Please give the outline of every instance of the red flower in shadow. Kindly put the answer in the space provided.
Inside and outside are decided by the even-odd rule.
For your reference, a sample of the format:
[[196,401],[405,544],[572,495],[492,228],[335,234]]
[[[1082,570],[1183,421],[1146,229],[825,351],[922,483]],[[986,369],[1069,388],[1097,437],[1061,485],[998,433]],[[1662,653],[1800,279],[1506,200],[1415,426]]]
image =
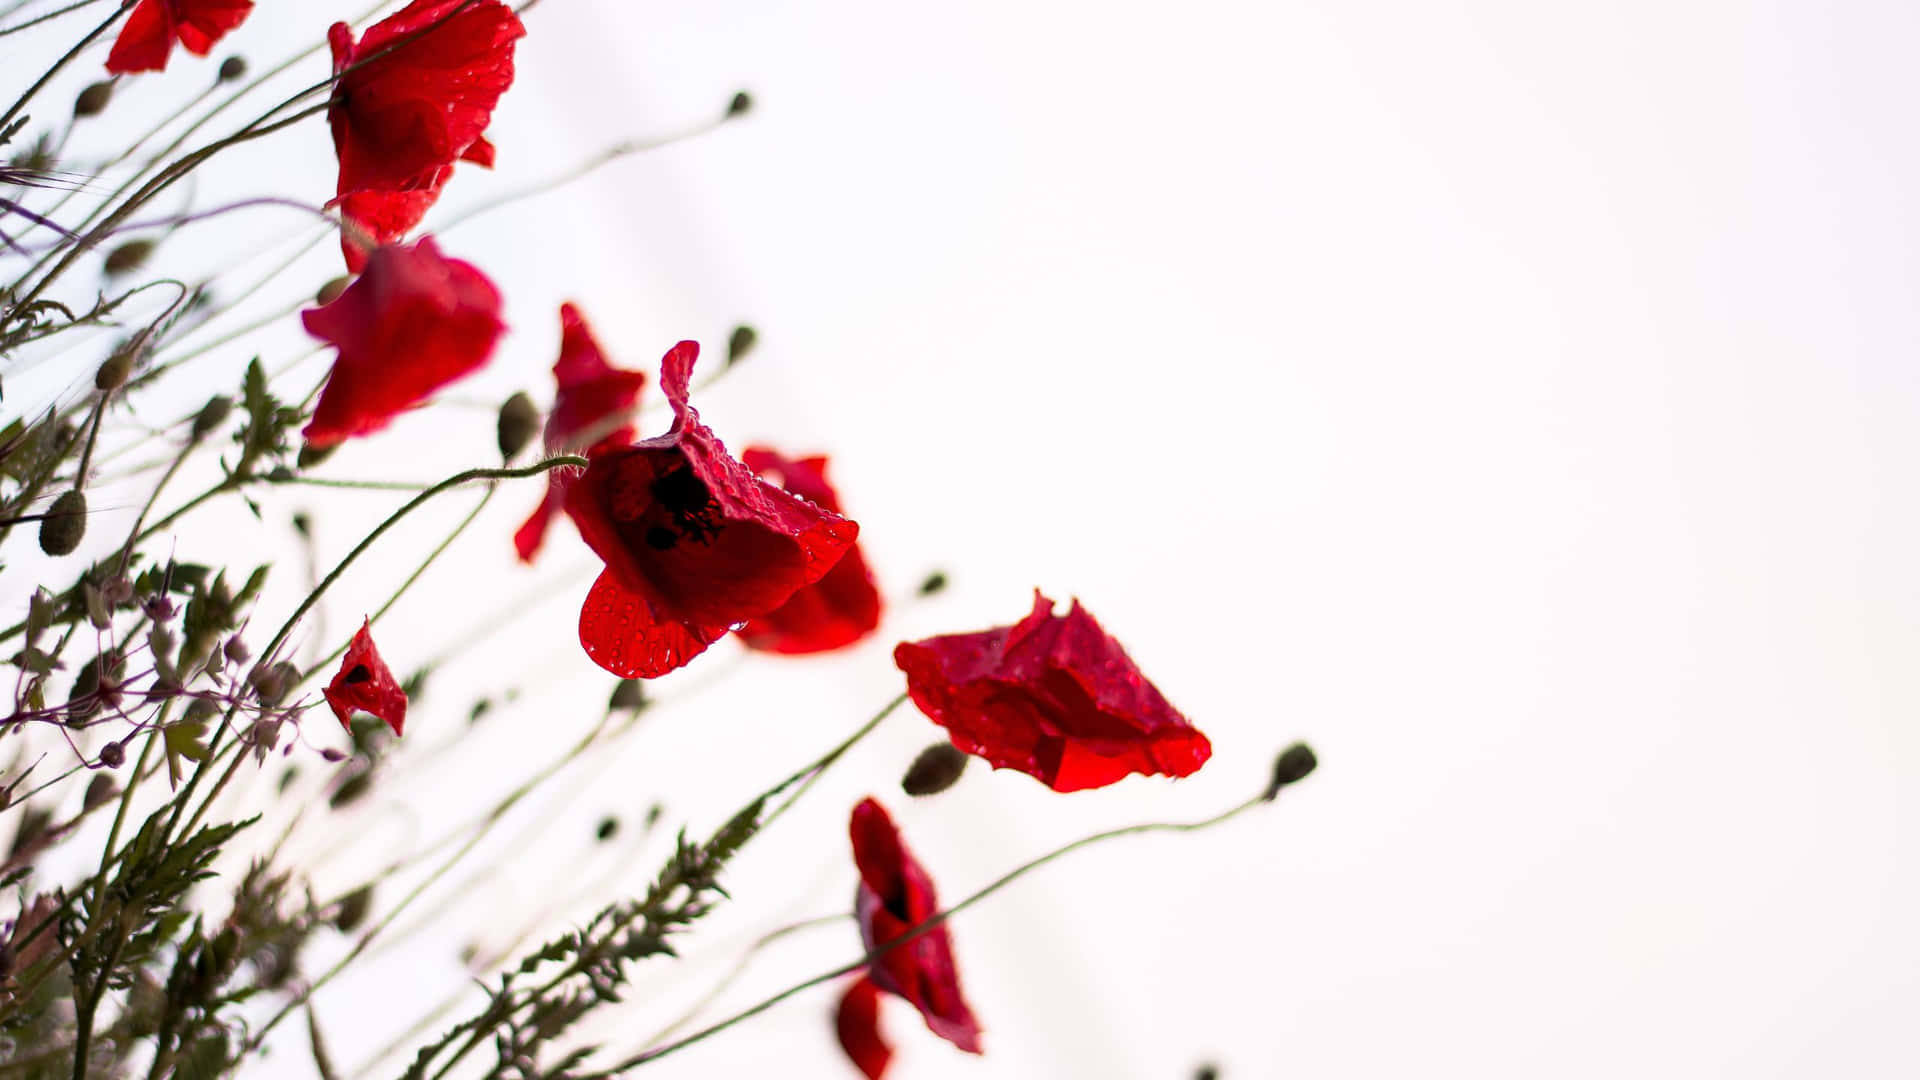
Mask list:
[[415,0],[404,9],[370,27],[357,45],[348,23],[335,23],[328,32],[337,82],[328,115],[340,167],[336,200],[344,218],[366,235],[343,229],[342,247],[349,269],[358,271],[371,247],[396,241],[424,217],[460,159],[491,168],[495,148],[483,137],[499,98],[512,83],[514,44],[526,31],[510,7],[498,0]]
[[141,0],[131,11],[104,64],[108,73],[121,74],[165,70],[175,40],[194,55],[205,57],[220,39],[240,25],[252,11],[254,0]]
[[[878,1030],[879,991],[898,995],[919,1010],[929,1029],[967,1053],[981,1054],[980,1029],[961,992],[948,929],[943,923],[878,957],[843,997],[836,1014],[836,1029],[841,1045],[869,1080],[880,1080],[893,1054]],[[867,797],[854,810],[849,824],[854,856],[861,878],[854,903],[865,947],[870,953],[941,910],[931,879],[903,845],[891,819],[877,801]]]
[[[807,654],[829,651],[849,645],[873,631],[879,623],[882,603],[872,575],[857,544],[849,548],[840,562],[817,582],[799,590],[781,607],[752,619],[738,633],[749,648],[785,654]],[[827,457],[819,456],[792,459],[764,447],[748,447],[741,460],[754,473],[775,478],[783,489],[836,514],[841,513],[839,502],[826,477]]]
[[437,388],[479,370],[487,361],[504,326],[500,319],[501,297],[490,281],[469,263],[444,257],[430,236],[410,246],[386,245],[374,252],[363,271],[331,305],[301,313],[307,331],[337,347],[339,354],[304,434],[309,446],[320,448],[385,428],[397,414],[420,403]]
[[[647,379],[644,372],[611,367],[576,305],[568,302],[561,307],[562,341],[559,356],[553,369],[557,385],[555,402],[546,422],[544,440],[547,450],[554,453],[625,446],[633,441],[634,432],[630,420]],[[566,486],[570,479],[565,470],[549,471],[547,491],[542,503],[513,536],[519,560],[531,563],[539,551],[552,518],[562,511]]]
[[680,342],[662,359],[661,386],[676,416],[667,433],[622,448],[597,447],[587,468],[565,485],[564,506],[588,546],[607,563],[582,606],[579,628],[582,645],[595,663],[624,678],[652,678],[681,667],[738,623],[779,607],[799,588],[817,581],[837,563],[857,537],[857,524],[763,482],[733,458],[688,404],[688,387],[698,350],[696,342]]
[[1109,785],[1129,774],[1185,776],[1197,771],[1211,755],[1210,741],[1165,700],[1111,636],[1075,601],[1066,617],[1053,615],[1053,603],[1036,590],[1033,611],[1016,625],[974,633],[939,636],[896,646],[894,656],[917,706],[948,731],[954,747],[986,759],[995,768],[1009,767],[1030,774],[1061,793]]
[[364,711],[387,723],[397,738],[402,734],[408,703],[404,691],[380,656],[371,636],[369,624],[363,621],[363,626],[353,638],[343,658],[341,667],[323,693],[330,707],[345,729],[351,731],[351,718],[356,711]]

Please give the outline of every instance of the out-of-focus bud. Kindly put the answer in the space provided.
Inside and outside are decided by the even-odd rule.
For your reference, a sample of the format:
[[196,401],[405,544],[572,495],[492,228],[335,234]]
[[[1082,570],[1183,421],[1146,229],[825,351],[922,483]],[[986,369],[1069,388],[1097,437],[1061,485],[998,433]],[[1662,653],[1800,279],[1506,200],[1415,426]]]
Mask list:
[[323,759],[331,763],[337,763],[346,759],[348,755],[344,752],[333,748],[326,748],[321,751],[321,755]]
[[1311,774],[1317,766],[1317,757],[1306,743],[1300,742],[1287,747],[1276,759],[1272,777],[1263,798],[1268,801],[1273,800],[1282,788],[1299,781]]
[[291,524],[296,533],[304,539],[310,539],[312,531],[312,519],[305,511],[298,511],[292,515]]
[[745,91],[739,91],[734,95],[729,104],[726,115],[729,119],[741,116],[751,111],[754,103],[750,94]]
[[[111,777],[104,773],[96,773],[90,781],[84,796],[84,808],[91,810],[111,800],[120,790]],[[104,747],[101,754],[103,765],[107,759]],[[108,745],[118,747],[117,743]]]
[[135,239],[122,244],[110,251],[104,261],[104,270],[110,276],[120,276],[138,269],[145,264],[155,248],[155,242],[147,239]]
[[243,663],[250,658],[250,650],[243,640],[237,635],[227,639],[222,648],[222,652],[227,660],[236,664]]
[[1196,1069],[1193,1080],[1219,1080],[1219,1071],[1217,1067],[1211,1064],[1203,1064]]
[[529,396],[523,392],[516,392],[503,403],[499,412],[497,424],[497,441],[503,459],[511,460],[521,452],[540,429],[540,412]]
[[943,571],[934,571],[924,579],[918,590],[921,596],[931,596],[941,592],[947,588],[949,581],[947,574]]
[[596,840],[603,843],[608,841],[617,835],[619,824],[617,817],[608,816],[600,821],[595,831]]
[[125,763],[125,750],[119,742],[107,742],[99,751],[99,759],[102,765],[110,769],[116,769]]
[[95,380],[96,389],[103,391],[116,390],[125,384],[130,375],[139,350],[130,343],[118,349],[104,361],[96,371]]
[[30,598],[25,633],[25,643],[29,648],[35,645],[40,635],[51,625],[55,612],[56,604],[55,599],[51,592],[43,587],[37,589]]
[[149,634],[149,647],[156,658],[163,661],[170,661],[173,655],[176,642],[171,632],[163,625],[155,625]]
[[910,796],[921,797],[937,794],[951,788],[961,776],[968,762],[968,755],[949,743],[941,742],[929,746],[918,755],[907,771],[901,783],[903,791]]
[[298,468],[303,470],[322,463],[333,454],[336,446],[315,447],[311,444],[303,444],[298,454],[296,463]]
[[217,429],[223,424],[231,413],[232,401],[224,395],[216,395],[209,400],[195,417],[190,435],[194,442],[198,442]]
[[76,550],[85,534],[87,505],[84,494],[77,489],[70,489],[57,497],[40,523],[39,542],[42,551],[51,556],[64,556]]
[[329,305],[339,298],[353,280],[350,275],[342,275],[328,281],[318,289],[315,298],[316,304],[322,307]]
[[638,711],[648,705],[641,682],[635,679],[623,679],[618,683],[610,696],[609,709],[616,711]]
[[85,87],[76,98],[73,113],[76,118],[91,117],[98,115],[105,110],[111,100],[113,89],[111,81],[99,81]]
[[329,798],[330,807],[337,810],[349,805],[364,796],[371,788],[371,770],[364,770],[353,774],[344,779]]
[[343,933],[351,933],[364,922],[371,909],[372,889],[371,885],[363,885],[342,898],[333,920],[334,926]]
[[255,666],[247,677],[248,683],[252,686],[262,703],[269,706],[279,704],[291,687],[285,664],[262,665]]
[[112,625],[112,606],[104,593],[90,582],[81,582],[82,593],[90,624],[97,630],[108,630]]
[[223,83],[237,81],[246,75],[248,68],[247,63],[243,57],[236,55],[227,57],[223,60],[218,70],[218,80]]
[[754,327],[743,324],[735,327],[729,336],[727,365],[731,366],[746,358],[757,345],[758,335]]

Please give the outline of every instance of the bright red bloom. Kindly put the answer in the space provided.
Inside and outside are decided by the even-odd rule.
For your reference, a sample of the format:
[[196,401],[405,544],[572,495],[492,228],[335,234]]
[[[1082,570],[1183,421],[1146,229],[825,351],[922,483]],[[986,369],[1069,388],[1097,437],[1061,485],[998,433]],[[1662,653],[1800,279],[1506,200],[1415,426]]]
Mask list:
[[[415,0],[404,9],[370,27],[357,45],[347,23],[335,23],[328,32],[337,82],[328,115],[340,167],[336,200],[344,216],[381,245],[399,239],[424,217],[460,159],[491,168],[495,148],[483,137],[499,98],[512,83],[514,44],[526,31],[510,7],[498,0]],[[349,269],[358,271],[368,252],[358,238],[343,230],[342,245]]]
[[1211,755],[1210,741],[1165,700],[1111,636],[1075,601],[1066,617],[1053,615],[1053,602],[1036,591],[1033,611],[1016,625],[974,633],[939,636],[897,646],[894,655],[916,705],[948,731],[954,747],[986,759],[995,768],[1009,767],[1028,773],[1060,792],[1107,786],[1129,774],[1185,776],[1197,771]]
[[164,70],[175,40],[192,53],[204,57],[221,38],[240,25],[251,12],[254,0],[140,0],[129,15],[106,60],[106,70],[115,75]]
[[322,693],[343,727],[351,731],[351,718],[356,711],[364,711],[387,723],[397,738],[402,734],[408,703],[404,691],[380,656],[371,636],[369,626],[365,621],[350,643],[338,672]]
[[[881,597],[857,543],[851,547],[837,565],[816,583],[799,590],[780,608],[750,620],[738,634],[749,648],[785,654],[810,654],[838,649],[859,640],[877,628],[881,613]],[[783,489],[836,514],[842,512],[836,494],[826,478],[827,457],[819,456],[792,459],[764,447],[749,447],[742,455],[743,464],[756,474],[774,477]]]
[[[948,929],[943,923],[880,955],[842,999],[836,1017],[836,1030],[843,1048],[870,1080],[880,1080],[893,1053],[878,1031],[878,990],[895,994],[917,1007],[930,1030],[968,1053],[981,1054],[980,1029],[961,992]],[[865,947],[871,953],[939,912],[940,906],[929,875],[904,847],[894,824],[877,800],[866,798],[853,811],[850,827],[854,858],[861,875],[855,905]]]
[[[567,302],[560,310],[563,337],[559,357],[553,369],[557,385],[555,403],[546,422],[544,440],[547,450],[554,453],[585,450],[591,447],[615,448],[632,443],[634,432],[629,421],[647,379],[642,371],[613,368],[609,363],[576,305]],[[547,493],[540,506],[513,536],[520,561],[533,562],[553,517],[562,511],[565,488],[571,477],[556,469],[548,473]]]
[[430,236],[410,246],[385,245],[372,254],[363,273],[330,305],[301,313],[307,332],[336,346],[339,354],[304,434],[309,445],[319,448],[385,428],[397,414],[416,405],[441,386],[477,371],[487,361],[504,326],[500,319],[501,297],[490,281],[469,263],[444,257]]
[[586,469],[566,485],[563,503],[585,542],[607,563],[580,612],[580,639],[590,658],[607,670],[626,678],[652,678],[679,668],[738,623],[780,607],[796,590],[825,576],[855,542],[858,524],[763,482],[731,456],[688,403],[688,387],[699,346],[691,341],[678,343],[662,360],[661,385],[676,416],[667,433],[622,448],[596,448]]

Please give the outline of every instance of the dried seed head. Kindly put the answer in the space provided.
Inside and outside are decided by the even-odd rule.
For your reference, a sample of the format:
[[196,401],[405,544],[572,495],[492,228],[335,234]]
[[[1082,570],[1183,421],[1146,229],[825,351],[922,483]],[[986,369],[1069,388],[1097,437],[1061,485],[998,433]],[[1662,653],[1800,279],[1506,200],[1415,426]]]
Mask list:
[[107,742],[99,751],[99,759],[102,765],[110,769],[118,768],[125,763],[125,750],[119,742]]
[[540,429],[540,412],[529,396],[523,392],[516,392],[504,402],[499,412],[497,426],[497,440],[503,459],[511,460],[521,452]]
[[906,794],[916,797],[930,796],[945,791],[954,785],[961,776],[968,762],[968,755],[949,743],[941,742],[929,746],[918,755],[904,776],[901,786]]
[[145,264],[155,248],[155,242],[147,239],[135,239],[120,245],[109,252],[104,261],[104,270],[110,276],[120,276],[138,269]]
[[224,395],[216,395],[209,400],[195,417],[192,428],[191,437],[193,441],[197,442],[203,439],[221,426],[231,413],[232,401]]
[[73,111],[76,118],[95,116],[103,112],[111,100],[113,89],[111,81],[99,81],[85,87],[76,98]]
[[235,55],[228,57],[223,60],[218,70],[218,80],[223,83],[236,81],[244,77],[248,68],[247,63],[242,56]]
[[1317,765],[1317,757],[1306,743],[1300,742],[1287,747],[1276,759],[1272,777],[1263,798],[1270,801],[1276,797],[1280,789],[1303,779],[1314,771]]
[[53,503],[40,524],[39,545],[44,553],[54,556],[64,556],[76,550],[85,534],[87,505],[84,494],[76,488],[62,493]]
[[727,365],[732,366],[745,358],[756,347],[758,338],[757,331],[751,326],[742,324],[735,327],[729,338]]

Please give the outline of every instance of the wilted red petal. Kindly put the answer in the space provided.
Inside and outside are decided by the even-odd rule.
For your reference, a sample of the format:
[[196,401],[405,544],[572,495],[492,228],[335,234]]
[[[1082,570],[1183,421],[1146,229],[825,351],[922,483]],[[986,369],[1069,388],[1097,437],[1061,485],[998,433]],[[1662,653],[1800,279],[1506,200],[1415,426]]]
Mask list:
[[323,693],[330,707],[345,729],[351,730],[351,717],[357,711],[367,712],[388,724],[395,736],[401,736],[407,709],[407,699],[400,685],[377,651],[370,632],[370,625],[365,621],[352,640],[343,658],[341,667]]
[[[677,666],[734,625],[778,607],[802,586],[815,582],[832,569],[857,537],[858,525],[766,484],[730,456],[687,403],[687,389],[698,346],[682,341],[662,361],[662,386],[676,414],[668,433],[621,448],[598,446],[589,454],[590,465],[566,486],[565,507],[586,543],[601,557],[628,602],[599,613],[582,610],[582,640],[597,662],[626,677],[651,677]],[[643,643],[618,646],[607,637],[628,624],[644,630]]]
[[955,746],[994,765],[1022,770],[1061,792],[1106,786],[1130,774],[1186,776],[1199,769],[1211,754],[1210,742],[1161,696],[1114,639],[1075,601],[1066,617],[1053,615],[1053,603],[1036,590],[1034,610],[1017,625],[974,633],[939,636],[895,647],[895,662],[907,677],[909,693],[924,713],[947,730]]
[[879,989],[870,979],[862,977],[850,986],[840,1001],[835,1018],[836,1033],[843,1050],[869,1080],[881,1080],[893,1055],[892,1049],[879,1030]]
[[339,354],[304,434],[310,445],[325,446],[384,428],[395,415],[424,401],[434,390],[483,367],[505,325],[500,320],[501,298],[489,280],[469,263],[444,257],[430,236],[411,246],[389,245],[374,252],[365,269],[331,305],[303,312],[302,321],[308,332],[336,346]]
[[[873,631],[880,623],[882,599],[858,544],[848,550],[837,565],[817,582],[799,590],[780,608],[750,620],[738,634],[749,648],[791,655],[825,652],[852,644]],[[827,457],[817,456],[791,459],[764,447],[749,447],[742,455],[743,464],[756,474],[773,476],[782,488],[834,513],[840,513],[839,499],[826,478]]]
[[[877,801],[869,797],[855,807],[849,825],[855,862],[862,876],[856,895],[856,915],[869,953],[940,912],[939,902],[929,875],[905,848],[889,816]],[[980,1029],[960,989],[948,928],[943,923],[884,953],[870,964],[869,976],[877,986],[912,1003],[933,1032],[966,1052],[980,1053]]]

